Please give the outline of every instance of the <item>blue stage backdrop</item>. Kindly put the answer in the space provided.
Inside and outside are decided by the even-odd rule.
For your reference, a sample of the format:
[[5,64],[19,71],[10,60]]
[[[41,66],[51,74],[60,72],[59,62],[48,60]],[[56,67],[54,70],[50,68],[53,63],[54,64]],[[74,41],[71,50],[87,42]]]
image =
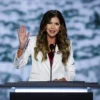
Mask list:
[[39,26],[42,16],[47,10],[54,9],[60,10],[65,18],[68,31],[69,38],[72,40],[73,44],[73,48],[75,61],[76,73],[75,81],[97,82],[100,82],[100,31],[100,0],[60,0],[58,3],[58,0],[8,0],[0,0],[0,84],[7,82],[27,81],[28,79],[31,67],[31,62],[30,58],[28,64],[24,67],[20,69],[15,69],[13,64],[14,58],[14,54],[15,54],[18,47],[18,38],[16,30],[22,25],[25,25],[27,29],[27,33],[29,30],[31,36],[33,35],[37,35],[38,30]]

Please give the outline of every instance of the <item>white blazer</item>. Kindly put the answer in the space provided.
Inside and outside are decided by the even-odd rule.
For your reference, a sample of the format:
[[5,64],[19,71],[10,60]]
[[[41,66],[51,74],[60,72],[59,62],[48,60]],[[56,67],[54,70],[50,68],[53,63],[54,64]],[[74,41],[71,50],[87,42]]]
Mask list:
[[[29,38],[29,40],[28,45],[27,45],[25,50],[24,51],[24,52],[20,58],[17,58],[17,52],[14,59],[14,64],[16,68],[20,68],[26,65],[28,61],[29,56],[31,56],[32,60],[32,67],[29,79],[29,81],[50,81],[50,63],[49,59],[45,60],[47,61],[41,62],[42,58],[42,54],[40,51],[37,56],[38,62],[36,59],[35,61],[34,54],[34,48],[36,45],[36,36],[33,36]],[[55,51],[53,62],[52,69],[52,80],[57,79],[61,79],[59,78],[65,77],[67,81],[73,81],[75,76],[75,72],[74,61],[72,47],[71,45],[71,51],[67,64],[67,66],[64,66],[62,63],[62,55],[63,54],[59,53],[58,46],[56,46]],[[71,44],[72,46],[72,43]],[[47,56],[48,58],[48,55]]]

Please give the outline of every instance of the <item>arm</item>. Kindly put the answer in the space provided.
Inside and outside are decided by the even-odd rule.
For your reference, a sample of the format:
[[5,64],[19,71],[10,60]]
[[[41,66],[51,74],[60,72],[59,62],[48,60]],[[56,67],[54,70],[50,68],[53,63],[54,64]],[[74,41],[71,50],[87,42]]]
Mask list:
[[70,51],[70,55],[68,59],[68,61],[66,65],[65,67],[64,65],[65,69],[65,73],[64,77],[63,77],[60,79],[56,79],[53,81],[73,81],[75,76],[75,65],[74,67],[75,64],[73,56],[72,43],[71,41],[70,45],[71,49]]
[[23,50],[23,52],[21,56],[19,58],[18,55],[18,51],[19,51],[18,49],[15,55],[14,62],[14,64],[15,68],[19,68],[25,66],[27,64],[29,56],[30,56],[31,51],[30,44],[31,44],[30,41],[30,39],[27,45]]
[[68,81],[73,81],[75,77],[75,63],[73,55],[72,42],[70,44],[71,50],[70,51],[70,55],[68,59],[67,66],[65,68],[65,79]]
[[19,47],[17,52],[15,56],[14,63],[15,67],[17,68],[21,67],[27,63],[28,57],[29,56],[28,49],[25,50],[25,47],[28,40],[29,34],[30,33],[26,34],[26,29],[23,25],[22,27],[21,25],[20,30],[17,31],[19,40]]

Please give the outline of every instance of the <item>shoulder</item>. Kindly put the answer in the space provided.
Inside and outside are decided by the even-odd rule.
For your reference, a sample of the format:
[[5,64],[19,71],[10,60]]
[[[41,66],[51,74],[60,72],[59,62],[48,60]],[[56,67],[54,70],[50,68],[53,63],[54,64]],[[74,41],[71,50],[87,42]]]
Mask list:
[[28,39],[29,45],[35,45],[36,44],[37,36],[33,36],[29,37],[29,41]]
[[34,43],[36,43],[37,37],[38,36],[32,36],[30,37],[29,38],[29,42]]
[[28,40],[32,41],[36,41],[37,37],[38,36],[32,36],[28,38],[30,39]]

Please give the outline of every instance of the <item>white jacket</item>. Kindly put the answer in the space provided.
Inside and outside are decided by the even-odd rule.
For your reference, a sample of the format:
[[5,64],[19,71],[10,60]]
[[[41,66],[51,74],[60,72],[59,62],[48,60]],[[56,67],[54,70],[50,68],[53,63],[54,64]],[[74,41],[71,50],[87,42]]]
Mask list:
[[[29,56],[31,56],[32,60],[32,67],[29,79],[29,81],[50,81],[50,67],[51,69],[49,59],[45,60],[47,61],[41,62],[42,57],[42,53],[40,51],[37,56],[38,62],[36,59],[35,61],[34,54],[34,48],[36,45],[36,36],[32,36],[34,37],[30,37],[29,40],[28,44],[25,50],[24,51],[24,52],[20,58],[17,58],[17,53],[16,53],[14,61],[14,64],[16,68],[20,68],[26,65],[28,61]],[[63,54],[59,53],[58,46],[56,46],[55,51],[53,62],[52,69],[52,80],[57,79],[61,79],[59,78],[65,77],[67,81],[73,81],[75,76],[75,72],[74,61],[72,47],[71,45],[71,53],[68,60],[67,65],[68,66],[64,66],[62,63],[62,55]],[[72,46],[72,43],[71,44]],[[48,55],[47,56],[48,58]]]

